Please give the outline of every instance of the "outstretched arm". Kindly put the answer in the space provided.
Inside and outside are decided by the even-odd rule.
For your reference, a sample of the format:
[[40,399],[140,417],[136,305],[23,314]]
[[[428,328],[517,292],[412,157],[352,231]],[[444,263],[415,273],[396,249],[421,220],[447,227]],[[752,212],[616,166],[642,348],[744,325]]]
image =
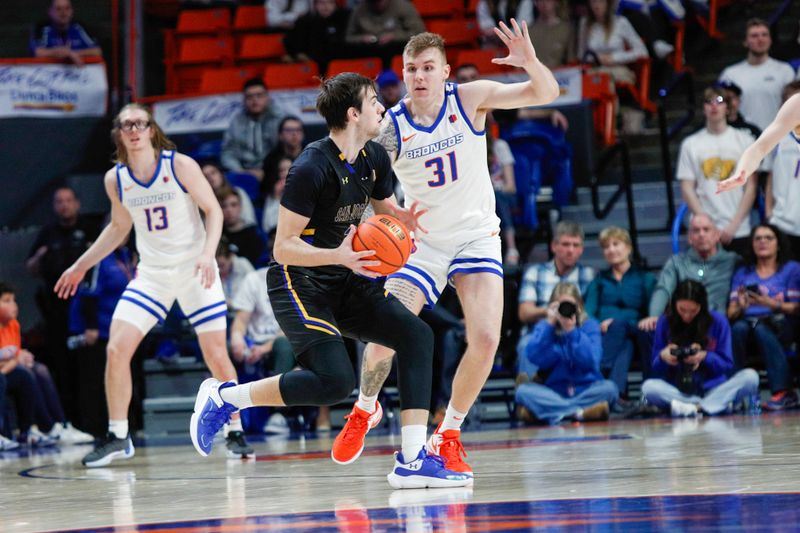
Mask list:
[[773,122],[766,128],[755,142],[745,150],[734,171],[729,178],[719,183],[717,192],[723,192],[743,185],[752,174],[757,171],[759,165],[766,155],[791,131],[800,125],[800,94],[796,94],[787,100],[781,108]]
[[116,173],[115,169],[111,169],[105,174],[104,181],[106,192],[111,202],[111,220],[91,246],[64,272],[54,286],[54,290],[60,298],[68,298],[74,295],[78,286],[88,270],[98,263],[121,244],[130,232],[132,225],[132,220],[128,212],[120,202],[119,195],[117,188]]
[[503,21],[494,30],[496,34],[509,49],[509,54],[503,58],[496,58],[491,61],[501,65],[507,65],[524,69],[529,77],[529,81],[506,84],[488,80],[480,80],[462,85],[459,91],[466,110],[510,109],[538,105],[548,104],[559,96],[559,87],[551,71],[538,60],[529,36],[527,24],[524,20],[521,26],[512,17],[510,29]]

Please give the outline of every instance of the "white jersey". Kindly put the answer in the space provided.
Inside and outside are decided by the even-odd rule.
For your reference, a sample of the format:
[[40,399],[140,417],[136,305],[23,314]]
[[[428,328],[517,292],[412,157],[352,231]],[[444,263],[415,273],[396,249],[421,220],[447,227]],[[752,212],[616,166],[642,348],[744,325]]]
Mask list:
[[429,231],[424,240],[449,241],[456,235],[463,235],[465,239],[499,232],[499,220],[495,214],[495,197],[488,169],[485,131],[476,131],[463,110],[458,94],[456,84],[447,82],[444,103],[436,120],[431,126],[425,127],[415,124],[403,100],[389,111],[396,130],[398,147],[393,168],[404,190],[406,207],[418,200],[421,207],[430,210],[420,218],[420,224]]
[[117,163],[116,172],[119,197],[122,204],[130,213],[136,233],[136,244],[143,264],[153,266],[172,266],[200,256],[205,242],[206,234],[197,204],[175,176],[174,163],[175,152],[164,150],[157,164],[154,175],[143,180],[134,176],[129,167]]
[[786,233],[795,236],[800,236],[800,140],[791,132],[779,143],[773,165],[772,194],[775,202],[770,222]]

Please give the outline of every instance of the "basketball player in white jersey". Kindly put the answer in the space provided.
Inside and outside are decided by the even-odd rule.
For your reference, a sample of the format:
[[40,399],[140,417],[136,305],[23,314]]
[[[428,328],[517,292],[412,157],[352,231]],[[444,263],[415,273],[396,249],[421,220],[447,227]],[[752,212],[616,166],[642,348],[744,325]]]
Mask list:
[[[132,390],[130,363],[136,349],[146,334],[156,323],[164,320],[175,299],[195,329],[204,358],[213,375],[222,380],[236,380],[236,372],[228,356],[225,337],[227,309],[214,255],[222,230],[222,212],[210,186],[195,161],[178,152],[144,107],[132,103],[122,109],[115,120],[112,135],[116,145],[116,166],[105,174],[104,185],[111,204],[111,220],[94,243],[57,281],[54,290],[62,299],[72,296],[88,270],[117,247],[134,227],[140,258],[136,277],[128,284],[115,309],[108,340],[105,386],[109,415],[109,432],[82,461],[86,467],[104,466],[114,460],[133,457],[134,451],[128,428],[128,412]],[[229,457],[241,457],[253,454],[244,439],[240,422],[237,417],[227,438]],[[201,219],[199,209],[205,214],[205,226]]]
[[717,189],[717,193],[722,192],[744,185],[751,174],[755,172],[766,155],[787,135],[791,133],[799,144],[800,142],[800,93],[788,98],[780,109],[772,123],[768,125],[756,141],[744,151],[734,171],[729,178],[720,182]]
[[[386,288],[417,314],[424,305],[433,306],[448,282],[454,285],[464,311],[468,346],[454,378],[451,398],[443,421],[428,442],[429,452],[443,456],[448,469],[472,475],[472,468],[462,460],[463,449],[460,439],[461,423],[477,397],[491,370],[499,342],[503,304],[503,275],[498,219],[495,213],[494,193],[488,171],[485,126],[487,111],[497,108],[506,109],[546,104],[559,96],[559,87],[551,72],[537,58],[524,21],[520,25],[512,18],[510,28],[501,22],[495,33],[509,49],[507,57],[494,59],[495,63],[522,68],[530,79],[525,82],[504,84],[486,79],[460,85],[446,82],[451,71],[446,61],[444,41],[438,34],[424,33],[412,37],[404,49],[404,80],[408,93],[400,103],[386,113],[378,139],[394,159],[393,168],[405,191],[407,204],[417,203],[429,212],[420,218],[420,225],[427,230],[405,268],[387,278]],[[334,446],[335,451],[339,441],[354,442],[354,433],[366,425],[354,423],[354,418],[365,418],[378,409],[377,395],[391,367],[392,351],[370,343],[366,351],[362,372],[359,398]],[[345,463],[356,458],[340,457],[339,462]],[[350,446],[354,453],[361,449],[356,446]]]

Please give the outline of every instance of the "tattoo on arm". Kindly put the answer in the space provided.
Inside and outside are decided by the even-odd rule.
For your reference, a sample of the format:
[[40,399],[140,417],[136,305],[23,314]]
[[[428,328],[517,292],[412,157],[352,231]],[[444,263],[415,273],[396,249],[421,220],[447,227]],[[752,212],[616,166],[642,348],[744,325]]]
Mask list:
[[396,155],[398,148],[396,131],[394,121],[387,114],[383,120],[380,132],[375,139],[376,142],[382,146],[391,156]]
[[378,362],[372,370],[368,368],[367,362],[366,351],[362,366],[360,391],[366,396],[372,396],[377,395],[391,370],[393,357],[387,358]]

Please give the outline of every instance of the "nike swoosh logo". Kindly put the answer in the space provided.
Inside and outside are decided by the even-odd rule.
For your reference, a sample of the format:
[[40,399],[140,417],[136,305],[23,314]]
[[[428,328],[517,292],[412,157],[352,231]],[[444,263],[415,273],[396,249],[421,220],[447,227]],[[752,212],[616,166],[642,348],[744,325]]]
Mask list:
[[209,446],[209,445],[206,441],[206,436],[205,434],[201,434],[200,443],[201,441],[201,446],[204,447],[204,448]]
[[125,192],[126,192],[132,189],[135,185],[129,185],[131,186],[124,187],[123,190]]
[[402,142],[406,142],[416,136],[416,133],[406,137],[402,137]]

